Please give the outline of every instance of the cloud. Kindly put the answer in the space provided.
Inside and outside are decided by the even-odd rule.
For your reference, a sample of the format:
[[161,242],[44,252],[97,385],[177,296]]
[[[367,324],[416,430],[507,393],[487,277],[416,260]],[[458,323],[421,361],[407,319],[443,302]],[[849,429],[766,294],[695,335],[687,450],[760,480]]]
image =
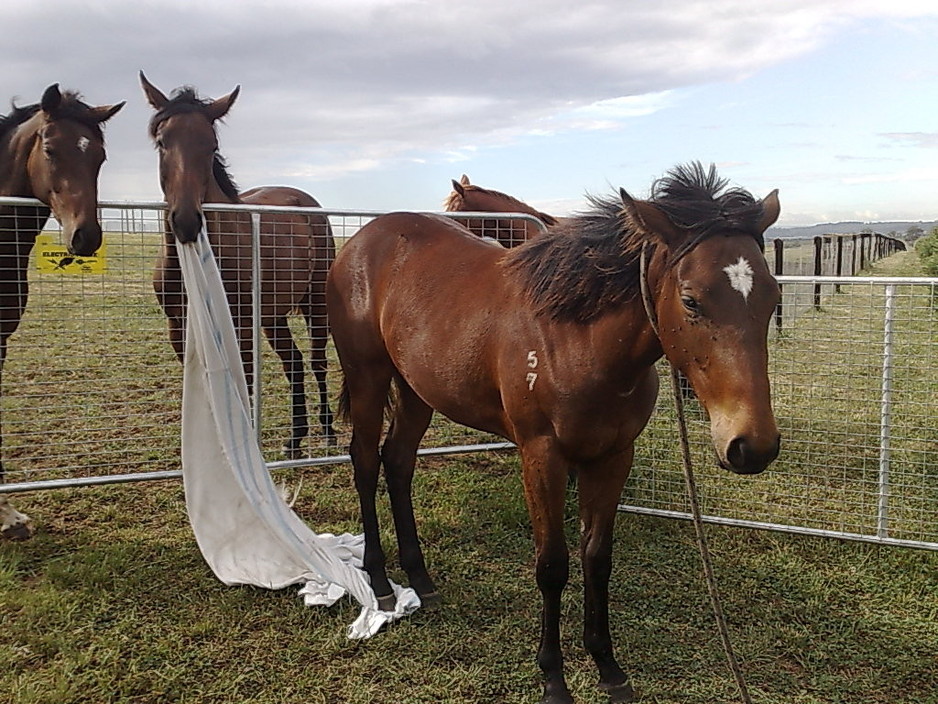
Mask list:
[[5,9],[0,96],[22,95],[25,102],[35,101],[49,82],[83,90],[90,103],[129,101],[128,106],[107,128],[111,157],[102,186],[133,198],[120,185],[156,184],[155,159],[145,134],[149,112],[135,79],[139,69],[166,92],[182,84],[196,85],[205,96],[218,97],[240,83],[244,91],[220,134],[222,148],[245,183],[274,172],[316,181],[377,169],[399,162],[447,162],[535,135],[618,129],[630,120],[674,105],[685,88],[715,82],[732,82],[817,48],[844,24],[871,16],[899,18],[936,13],[930,2],[855,0],[677,0],[663,4],[634,0],[530,1],[478,0],[465,4],[422,0],[200,0],[136,0],[131,11],[123,0],[35,0]]
[[919,148],[934,148],[938,147],[938,132],[895,132],[893,133],[882,133],[881,136],[902,146],[909,146]]

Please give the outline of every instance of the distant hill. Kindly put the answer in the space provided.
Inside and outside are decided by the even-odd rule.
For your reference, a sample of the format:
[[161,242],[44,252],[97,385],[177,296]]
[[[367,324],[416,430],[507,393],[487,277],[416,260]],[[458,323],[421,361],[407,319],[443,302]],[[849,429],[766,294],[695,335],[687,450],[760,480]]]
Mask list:
[[893,232],[897,233],[899,237],[903,237],[910,228],[917,227],[927,233],[938,225],[938,221],[911,221],[877,222],[845,221],[846,222],[826,223],[801,227],[772,227],[764,233],[767,240],[778,238],[783,239],[808,239],[827,234],[854,234],[871,231],[875,233],[886,234]]

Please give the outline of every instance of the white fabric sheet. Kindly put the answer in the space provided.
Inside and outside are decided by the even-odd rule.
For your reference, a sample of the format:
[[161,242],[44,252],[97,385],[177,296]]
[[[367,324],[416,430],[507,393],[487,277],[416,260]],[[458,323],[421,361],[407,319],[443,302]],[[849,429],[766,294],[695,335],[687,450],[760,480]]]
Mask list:
[[195,244],[176,244],[188,298],[182,417],[182,464],[188,516],[201,552],[216,576],[227,585],[251,585],[274,589],[302,583],[300,593],[308,605],[330,605],[346,593],[362,604],[361,616],[347,629],[349,638],[369,638],[386,623],[415,611],[421,603],[414,590],[393,585],[398,599],[395,612],[380,612],[365,572],[361,570],[364,536],[316,534],[285,503],[271,478],[259,448],[250,418],[249,398],[238,347],[225,292],[204,230]]

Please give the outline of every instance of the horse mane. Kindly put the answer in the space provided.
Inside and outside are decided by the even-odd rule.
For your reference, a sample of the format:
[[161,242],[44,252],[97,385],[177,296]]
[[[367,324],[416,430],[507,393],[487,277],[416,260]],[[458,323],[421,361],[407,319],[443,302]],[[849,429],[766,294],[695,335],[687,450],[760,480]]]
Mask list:
[[[493,189],[489,189],[473,184],[463,184],[463,189],[472,190],[505,200],[514,208],[500,212],[517,212],[530,214],[537,217],[548,226],[555,226],[559,221],[549,214],[538,211],[522,201],[510,195]],[[443,203],[444,210],[448,212],[458,211],[465,206],[465,198],[453,189]]]
[[[517,275],[536,313],[558,320],[585,323],[591,322],[612,308],[620,307],[635,297],[640,289],[640,255],[646,236],[628,221],[619,194],[602,197],[587,194],[590,209],[565,220],[561,224],[507,252],[503,260],[504,266]],[[726,189],[727,181],[719,177],[713,164],[707,171],[699,162],[675,167],[665,176],[654,182],[649,200],[661,209],[674,225],[687,232],[686,240],[669,256],[668,267],[673,266],[703,240],[716,234],[731,231],[749,234],[764,248],[761,229],[762,204],[743,189]]]
[[[89,114],[90,106],[83,102],[79,93],[72,91],[63,91],[60,105],[56,109],[52,119],[66,119],[76,121],[91,129],[95,136],[103,142],[104,137],[99,120]],[[14,99],[11,103],[11,113],[5,116],[0,115],[0,140],[5,137],[18,127],[30,119],[39,112],[41,108],[39,103],[31,104],[24,106],[17,106]]]
[[[193,86],[183,86],[174,90],[167,103],[152,115],[149,124],[149,132],[151,139],[155,140],[158,127],[162,122],[170,117],[177,115],[196,112],[204,112],[206,106],[212,103],[212,99],[201,99]],[[224,194],[235,202],[240,202],[239,189],[229,172],[227,162],[217,151],[214,156],[212,166],[213,176]]]

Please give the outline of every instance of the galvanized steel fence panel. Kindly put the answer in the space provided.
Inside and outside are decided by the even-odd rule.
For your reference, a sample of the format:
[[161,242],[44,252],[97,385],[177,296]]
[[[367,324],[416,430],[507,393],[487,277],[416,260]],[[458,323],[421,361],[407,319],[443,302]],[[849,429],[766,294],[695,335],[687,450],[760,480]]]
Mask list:
[[[701,484],[702,511],[714,522],[938,549],[938,279],[896,278],[779,277],[785,296],[811,296],[816,285],[822,286],[821,303],[785,321],[781,330],[770,327],[770,373],[775,411],[783,440],[780,458],[759,477],[737,477],[715,468],[705,413],[694,399],[687,403],[694,458]],[[638,443],[636,466],[623,498],[623,510],[688,518],[671,394],[663,390],[655,418]]]
[[[695,400],[687,404],[704,512],[711,521],[938,549],[938,280],[781,277],[786,301],[813,299],[816,285],[821,287],[820,305],[790,305],[800,312],[771,327],[770,368],[776,413],[783,438],[781,458],[763,476],[740,478],[714,468],[707,419]],[[3,459],[10,493],[52,487],[178,477],[181,368],[168,341],[165,319],[153,293],[152,274],[163,241],[162,203],[104,203],[102,209],[106,248],[101,262],[65,262],[52,220],[49,224],[53,245],[35,247],[29,262],[30,301],[20,327],[10,340],[2,381]],[[638,443],[635,469],[623,497],[624,510],[668,516],[687,516],[671,399],[664,386],[656,415]],[[272,469],[347,461],[348,429],[341,426],[337,448],[325,446],[316,422],[314,381],[306,363],[306,386],[311,431],[300,459],[286,460],[279,451],[291,427],[288,389],[280,363],[266,342],[260,342],[260,442]],[[463,428],[437,416],[425,441],[424,454],[511,447],[500,439]],[[378,212],[326,210],[338,247]],[[328,348],[328,384],[334,404],[341,378],[331,343]],[[309,338],[301,317],[293,316],[290,326],[303,353],[308,356]],[[251,209],[267,218],[299,209]]]

